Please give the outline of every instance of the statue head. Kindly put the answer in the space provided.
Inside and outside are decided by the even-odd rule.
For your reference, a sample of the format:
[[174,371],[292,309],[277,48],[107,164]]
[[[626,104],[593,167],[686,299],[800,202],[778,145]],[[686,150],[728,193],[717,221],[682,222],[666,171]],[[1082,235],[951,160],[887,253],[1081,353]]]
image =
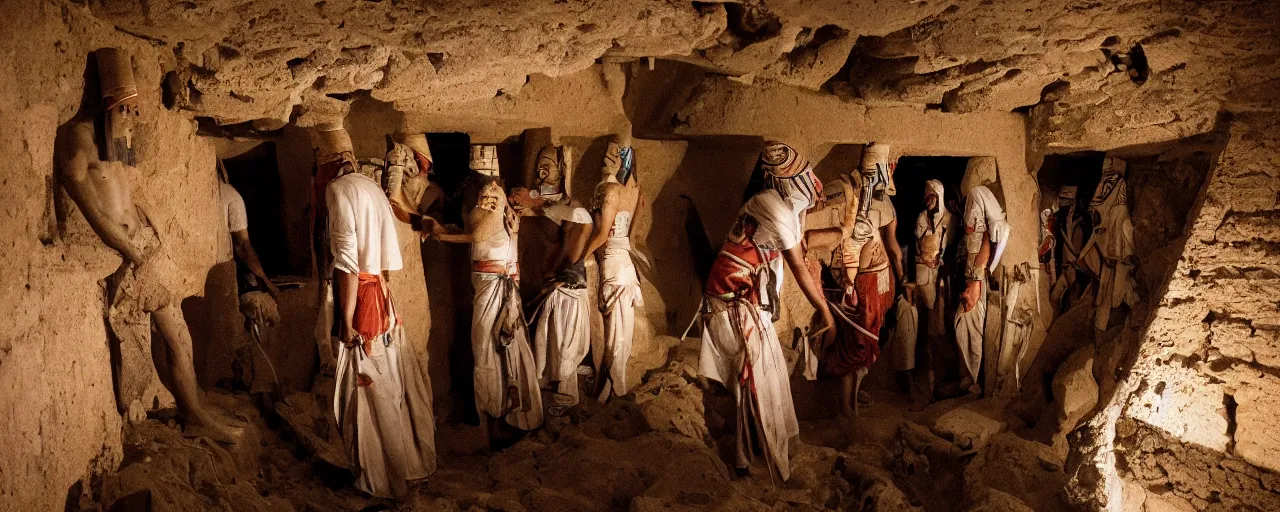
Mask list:
[[1095,191],[1090,203],[1090,213],[1093,218],[1095,226],[1101,226],[1101,216],[1114,207],[1127,205],[1127,189],[1124,177],[1127,164],[1124,160],[1108,155],[1104,160],[1102,178]]
[[604,181],[615,181],[626,186],[633,176],[635,168],[634,151],[630,143],[630,137],[625,135],[616,135],[608,144],[606,150],[602,167],[602,177]]
[[505,203],[505,199],[502,187],[499,180],[495,179],[486,179],[482,185],[477,201],[476,207],[493,212],[499,211],[503,209]]
[[939,180],[931,179],[925,183],[924,203],[927,211],[932,212],[939,211],[944,199],[944,186]]
[[890,196],[896,195],[896,186],[893,180],[894,163],[890,161],[890,144],[871,142],[863,150],[860,169],[863,184],[870,184],[874,193],[883,193]]
[[783,142],[772,140],[766,142],[759,156],[757,165],[764,171],[764,187],[776,190],[784,197],[803,201],[809,208],[818,205],[822,198],[822,184],[813,171],[813,167],[801,152]]
[[[410,178],[417,176],[420,172],[430,174],[433,170],[433,158],[425,134],[419,133],[410,134],[402,133],[396,133],[393,137],[394,143],[391,150],[399,152],[397,156],[400,161],[411,160],[414,165],[404,165],[404,176]],[[388,152],[388,164],[392,160],[390,152]]]
[[549,145],[543,148],[537,156],[534,180],[534,189],[530,191],[526,189],[526,193],[532,192],[533,197],[541,198],[550,202],[556,202],[567,199],[567,185],[566,180],[569,176],[572,163],[572,149],[562,146]]
[[120,161],[128,165],[136,165],[136,155],[133,148],[133,135],[134,119],[140,115],[137,86],[134,78],[131,58],[127,50],[119,48],[102,48],[95,52],[100,82],[102,104],[105,116],[106,143],[106,160]]

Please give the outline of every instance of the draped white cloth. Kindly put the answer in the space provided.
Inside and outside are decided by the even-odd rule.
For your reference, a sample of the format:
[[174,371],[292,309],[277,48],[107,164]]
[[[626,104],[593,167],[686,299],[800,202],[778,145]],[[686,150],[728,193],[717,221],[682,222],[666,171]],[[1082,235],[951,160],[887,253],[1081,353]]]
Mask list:
[[996,247],[990,259],[989,269],[994,269],[998,264],[1012,229],[1006,219],[1006,214],[992,192],[985,186],[977,186],[970,191],[967,199],[963,221],[965,228],[973,228],[974,232],[965,238],[970,259],[977,254],[978,244],[981,240],[981,236],[983,232]]
[[536,366],[541,386],[546,387],[552,382],[558,382],[556,391],[570,402],[556,405],[575,405],[581,400],[576,371],[578,366],[586,356],[590,347],[590,313],[587,289],[571,289],[557,284],[549,293],[538,316],[534,333]]
[[[728,302],[712,297],[706,297],[710,312],[703,315],[703,335],[699,364],[699,374],[722,383],[732,392],[737,402],[739,467],[744,467],[749,451],[743,448],[750,445],[751,423],[757,420],[764,437],[764,451],[783,480],[790,477],[789,448],[791,440],[799,435],[799,427],[795,412],[785,359],[769,312],[743,301]],[[750,368],[745,386],[739,381],[749,360]]]
[[987,284],[983,281],[980,286],[981,291],[974,307],[966,312],[962,305],[957,307],[955,317],[956,340],[964,363],[975,383],[978,383],[978,376],[982,365],[984,334],[987,310]]
[[[366,355],[361,347],[339,347],[334,407],[335,416],[341,429],[345,449],[356,476],[355,486],[359,489],[374,496],[391,497],[403,495],[407,489],[406,481],[426,478],[436,470],[432,394],[425,366],[410,347],[404,344],[403,325],[396,325],[391,331],[371,341],[370,354]],[[364,380],[369,384],[361,386],[358,380]]]
[[335,268],[351,274],[366,273],[377,274],[383,271],[402,269],[402,262],[394,219],[389,202],[380,187],[371,179],[359,173],[350,173],[334,179],[326,186],[326,202],[328,206],[328,224],[330,248]]
[[472,272],[472,283],[475,290],[471,336],[474,364],[474,392],[477,410],[481,415],[504,419],[511,425],[524,430],[533,430],[543,423],[543,410],[536,366],[529,343],[519,295],[515,281],[504,275],[481,272]]
[[896,324],[890,340],[890,361],[894,370],[903,371],[915,369],[916,364],[916,355],[918,324],[918,312],[915,306],[908,301],[905,297],[900,295],[896,303]]
[[599,397],[601,401],[606,401],[610,395],[623,396],[627,394],[627,365],[632,349],[635,327],[635,308],[644,305],[638,275],[632,260],[629,240],[626,236],[610,237],[602,249],[601,272],[602,277],[600,299],[604,323],[605,350],[595,356],[597,374],[607,379]]

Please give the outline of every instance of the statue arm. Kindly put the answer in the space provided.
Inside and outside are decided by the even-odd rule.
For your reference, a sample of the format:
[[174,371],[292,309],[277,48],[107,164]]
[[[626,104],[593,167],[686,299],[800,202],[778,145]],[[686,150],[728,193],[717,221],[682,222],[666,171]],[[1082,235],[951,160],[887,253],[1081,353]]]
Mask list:
[[98,160],[96,153],[97,149],[93,139],[93,126],[91,121],[82,120],[75,123],[67,130],[69,139],[58,151],[60,157],[58,168],[61,183],[95,232],[107,246],[117,251],[131,263],[138,264],[145,258],[140,248],[134,246],[124,226],[109,214],[100,195],[102,191],[91,182],[90,173],[126,173],[128,168],[119,162],[105,162]]
[[807,230],[805,233],[805,244],[809,250],[826,251],[834,250],[840,243],[842,239],[847,234],[839,227],[830,227],[826,228]]
[[610,190],[602,200],[598,219],[594,219],[595,223],[588,241],[583,257],[596,251],[605,244],[608,238],[609,232],[613,225],[618,210],[617,205],[618,199],[616,191]]
[[486,240],[503,228],[503,216],[501,212],[482,209],[477,207],[473,209],[468,218],[467,226],[463,229],[453,227],[447,228],[447,232],[434,234],[439,241],[450,243],[464,243],[468,244]]
[[898,283],[903,283],[906,277],[905,270],[904,255],[896,236],[897,220],[895,219],[885,226],[881,228],[881,235]]

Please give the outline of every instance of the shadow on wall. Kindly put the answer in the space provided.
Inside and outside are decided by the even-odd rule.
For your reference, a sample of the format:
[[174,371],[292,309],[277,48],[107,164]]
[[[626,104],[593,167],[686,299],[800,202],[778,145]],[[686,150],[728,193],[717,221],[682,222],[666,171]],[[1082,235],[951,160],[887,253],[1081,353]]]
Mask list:
[[[667,323],[670,335],[679,336],[695,313],[702,296],[702,281],[696,270],[695,257],[707,257],[693,254],[689,237],[700,236],[686,228],[686,220],[690,214],[690,208],[696,207],[706,237],[714,251],[718,251],[742,204],[742,193],[748,183],[764,139],[742,135],[690,138],[682,161],[659,191],[646,199],[652,202],[652,226],[644,242],[653,261],[652,275],[647,276],[665,302]],[[637,153],[637,173],[644,187],[644,154]]]

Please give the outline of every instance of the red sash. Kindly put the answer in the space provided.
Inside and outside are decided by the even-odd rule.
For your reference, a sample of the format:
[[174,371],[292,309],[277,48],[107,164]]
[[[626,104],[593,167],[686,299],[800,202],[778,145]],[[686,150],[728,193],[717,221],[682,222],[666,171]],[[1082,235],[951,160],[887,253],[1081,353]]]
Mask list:
[[389,331],[392,325],[389,313],[390,297],[386,292],[384,282],[379,274],[359,273],[358,278],[358,283],[356,306],[353,321],[353,328],[367,341]]
[[760,304],[756,278],[757,272],[773,258],[757,248],[750,238],[744,238],[741,243],[726,241],[711,268],[704,294],[726,300],[744,298],[755,304]]

